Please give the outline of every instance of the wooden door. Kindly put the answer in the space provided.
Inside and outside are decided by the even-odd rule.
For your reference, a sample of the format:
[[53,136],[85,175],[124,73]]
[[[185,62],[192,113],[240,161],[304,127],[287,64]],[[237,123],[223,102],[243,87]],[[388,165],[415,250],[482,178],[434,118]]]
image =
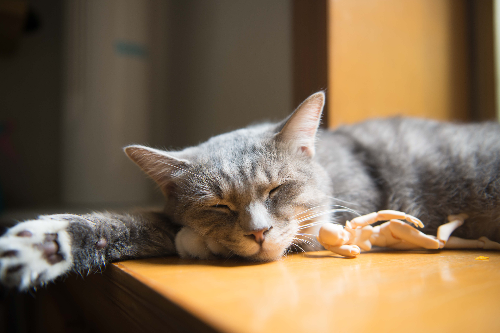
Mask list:
[[[335,0],[313,1],[314,5],[308,5],[306,0],[295,0],[294,22],[301,18],[300,24],[295,24],[295,52],[301,56],[295,56],[295,95],[297,100],[317,89],[327,88],[328,106],[326,123],[329,128],[370,118],[397,115],[415,116],[444,120],[466,120],[491,118],[494,114],[493,57],[492,40],[491,1],[445,0]],[[310,73],[321,68],[317,63],[307,66],[304,62],[304,53],[311,63],[325,58],[326,78]],[[326,21],[326,33],[321,35],[319,23]],[[326,47],[325,53],[317,43],[322,37]],[[314,22],[308,26],[310,35],[304,34],[304,23]],[[310,82],[312,77],[318,77],[318,82]],[[307,21],[301,16],[310,16]]]

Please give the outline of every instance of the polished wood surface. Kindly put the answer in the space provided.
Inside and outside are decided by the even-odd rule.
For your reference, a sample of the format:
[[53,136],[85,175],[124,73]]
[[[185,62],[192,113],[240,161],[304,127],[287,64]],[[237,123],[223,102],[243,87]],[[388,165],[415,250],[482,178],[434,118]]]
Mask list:
[[331,128],[340,124],[351,123],[369,118],[393,115],[401,115],[425,117],[444,120],[468,120],[471,100],[470,91],[470,62],[467,0],[328,0],[328,92],[329,107],[328,124]]
[[[489,251],[451,251],[375,252],[363,253],[356,259],[344,259],[323,251],[293,255],[276,262],[258,264],[232,260],[202,261],[165,258],[126,261],[116,264],[103,275],[119,284],[122,290],[132,282],[136,286],[128,293],[135,291],[144,299],[148,293],[162,296],[154,300],[155,305],[168,311],[176,306],[206,324],[206,329],[227,332],[392,332],[396,331],[415,332],[500,332],[500,253]],[[488,256],[489,260],[476,260],[480,256]],[[137,312],[140,305],[128,305]],[[182,321],[183,315],[176,315],[177,320]]]

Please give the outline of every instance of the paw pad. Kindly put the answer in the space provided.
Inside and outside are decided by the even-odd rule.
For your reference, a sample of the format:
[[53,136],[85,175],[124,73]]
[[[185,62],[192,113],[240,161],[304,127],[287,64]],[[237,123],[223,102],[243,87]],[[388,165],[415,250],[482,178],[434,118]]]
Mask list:
[[0,258],[15,257],[18,253],[18,251],[14,250],[11,250],[3,252],[0,256]]
[[31,232],[27,230],[23,230],[16,234],[16,236],[21,237],[31,237],[32,235],[32,233]]
[[32,246],[42,252],[42,257],[49,263],[53,265],[63,260],[64,259],[62,255],[58,253],[59,251],[59,245],[57,241],[57,234],[46,234],[43,243],[37,243]]

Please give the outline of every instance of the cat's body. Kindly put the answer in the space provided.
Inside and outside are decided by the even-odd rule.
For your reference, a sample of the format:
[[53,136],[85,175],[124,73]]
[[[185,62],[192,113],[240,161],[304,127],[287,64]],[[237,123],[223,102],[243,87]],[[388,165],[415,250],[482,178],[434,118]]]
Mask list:
[[[25,288],[49,281],[72,270],[86,272],[110,261],[179,253],[183,257],[207,258],[217,255],[228,257],[234,255],[254,260],[276,260],[290,250],[319,249],[313,238],[320,224],[333,221],[342,222],[355,216],[345,211],[348,207],[361,215],[383,209],[400,210],[420,218],[426,225],[424,232],[433,234],[450,214],[466,213],[470,219],[453,235],[474,239],[485,236],[500,242],[500,125],[491,123],[478,125],[456,125],[416,119],[397,118],[372,121],[316,133],[325,97],[321,92],[307,99],[289,119],[281,123],[259,125],[217,136],[202,144],[179,152],[166,152],[141,146],[128,146],[125,151],[161,188],[167,200],[164,213],[55,215],[19,224],[0,239],[0,278],[4,284]],[[343,212],[332,213],[331,207],[344,208]],[[305,228],[304,223],[316,222]]]
[[320,134],[317,146],[317,160],[327,171],[332,181],[333,196],[346,201],[345,205],[350,207],[363,214],[382,209],[398,210],[419,217],[425,224],[424,232],[435,235],[438,226],[446,222],[446,216],[465,212],[469,217],[466,224],[457,230],[453,235],[465,238],[474,239],[486,235],[496,241],[500,241],[500,125],[496,123],[468,124],[455,124],[409,118],[391,118],[370,121],[350,126],[342,127],[332,132],[324,132]]

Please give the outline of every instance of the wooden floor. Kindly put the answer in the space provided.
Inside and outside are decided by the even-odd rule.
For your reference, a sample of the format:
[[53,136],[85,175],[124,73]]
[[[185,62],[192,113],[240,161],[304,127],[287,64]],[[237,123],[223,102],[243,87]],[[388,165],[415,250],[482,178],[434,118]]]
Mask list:
[[[500,253],[488,251],[464,251],[418,252],[376,252],[364,253],[355,259],[346,259],[334,256],[327,251],[293,255],[278,262],[254,264],[229,260],[211,261],[182,260],[178,258],[166,258],[128,261],[115,264],[103,274],[85,281],[85,287],[107,278],[111,283],[100,291],[112,303],[121,308],[128,319],[145,329],[156,326],[151,322],[165,318],[174,318],[174,322],[168,321],[174,329],[181,327],[188,330],[234,332],[488,332],[500,332]],[[129,296],[118,296],[114,286]],[[476,260],[480,256],[488,256],[489,260]]]

